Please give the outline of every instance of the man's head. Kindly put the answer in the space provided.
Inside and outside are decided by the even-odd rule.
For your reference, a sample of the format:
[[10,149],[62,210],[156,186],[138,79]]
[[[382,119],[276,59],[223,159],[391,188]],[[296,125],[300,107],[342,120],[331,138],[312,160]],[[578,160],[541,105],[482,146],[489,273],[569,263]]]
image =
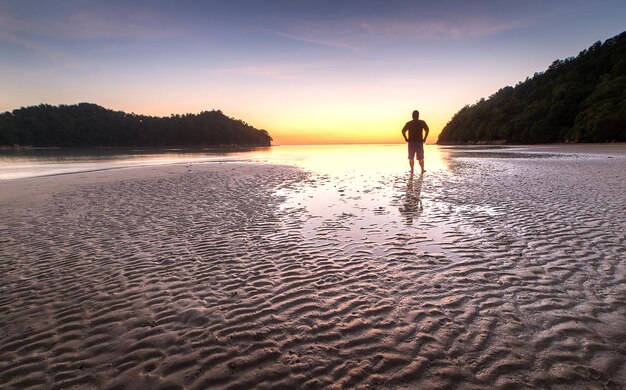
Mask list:
[[412,114],[413,119],[417,120],[418,118],[419,120],[419,112],[418,110],[414,110]]

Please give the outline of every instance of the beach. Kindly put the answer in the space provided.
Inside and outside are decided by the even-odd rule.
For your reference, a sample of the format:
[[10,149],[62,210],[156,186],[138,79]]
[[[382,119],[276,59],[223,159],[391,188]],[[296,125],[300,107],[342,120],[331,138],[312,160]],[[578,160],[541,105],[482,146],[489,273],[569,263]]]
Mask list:
[[398,167],[377,174],[354,167],[316,170],[270,163],[220,162],[165,165],[0,181],[0,388],[215,389],[274,388],[342,389],[483,389],[488,388],[617,389],[626,387],[626,151],[623,145],[610,148],[456,148],[434,167],[421,176],[407,173],[404,159]]

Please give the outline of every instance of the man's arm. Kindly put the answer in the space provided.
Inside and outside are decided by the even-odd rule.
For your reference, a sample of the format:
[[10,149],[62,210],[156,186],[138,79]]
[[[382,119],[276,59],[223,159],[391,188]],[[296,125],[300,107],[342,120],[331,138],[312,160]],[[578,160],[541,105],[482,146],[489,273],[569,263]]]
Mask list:
[[423,143],[426,143],[426,140],[429,133],[429,128],[425,121],[424,123],[424,128],[425,132],[423,140]]
[[407,141],[408,143],[408,137],[407,139],[406,133],[408,129],[407,125],[405,123],[405,125],[402,130],[402,135],[404,138],[406,143]]

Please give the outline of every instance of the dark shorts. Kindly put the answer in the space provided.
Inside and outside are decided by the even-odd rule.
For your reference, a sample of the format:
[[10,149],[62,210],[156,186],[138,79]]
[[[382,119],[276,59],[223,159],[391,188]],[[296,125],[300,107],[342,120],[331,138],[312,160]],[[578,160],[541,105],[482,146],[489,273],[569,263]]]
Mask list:
[[423,143],[421,142],[408,142],[408,159],[412,160],[416,156],[417,156],[417,160],[423,160],[424,158],[424,154]]

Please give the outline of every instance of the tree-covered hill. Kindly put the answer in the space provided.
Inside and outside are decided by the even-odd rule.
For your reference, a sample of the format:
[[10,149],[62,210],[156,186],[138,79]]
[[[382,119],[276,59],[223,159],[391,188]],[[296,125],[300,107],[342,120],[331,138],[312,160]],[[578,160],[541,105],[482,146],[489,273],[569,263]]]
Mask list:
[[155,117],[110,110],[95,104],[82,103],[75,105],[41,105],[22,108],[0,114],[0,145],[19,145],[39,147],[80,147],[171,146],[194,147],[222,145],[241,145],[270,146],[272,139],[267,131],[257,129],[240,120],[227,117],[220,111],[204,111],[198,114],[173,115],[169,117]]
[[473,105],[464,107],[454,115],[441,132],[437,143],[442,144],[505,142],[512,143],[597,142],[626,141],[626,31],[602,43],[598,42],[575,57],[555,61],[545,72],[538,73],[513,87],[509,86],[501,89],[487,99],[482,99]]

